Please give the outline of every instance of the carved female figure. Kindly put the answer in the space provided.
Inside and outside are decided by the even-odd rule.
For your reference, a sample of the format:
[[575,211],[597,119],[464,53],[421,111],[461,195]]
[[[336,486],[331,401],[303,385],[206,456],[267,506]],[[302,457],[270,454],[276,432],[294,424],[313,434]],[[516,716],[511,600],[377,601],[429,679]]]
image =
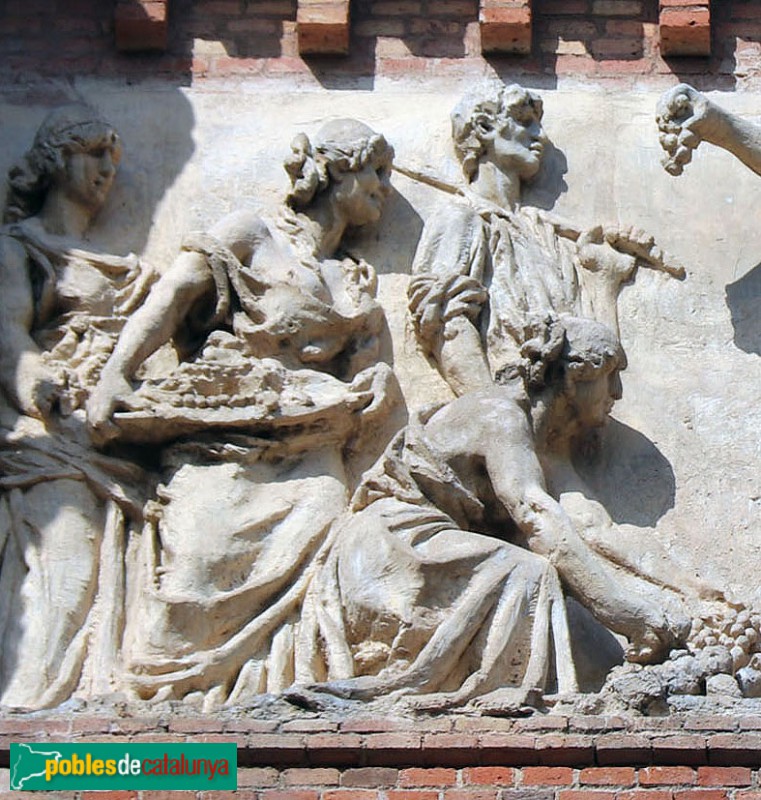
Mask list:
[[[504,373],[497,383],[468,392],[448,404],[422,412],[393,442],[375,468],[366,474],[354,498],[321,581],[315,585],[304,619],[304,639],[313,643],[315,664],[324,656],[325,666],[319,690],[357,699],[378,698],[392,693],[412,695],[413,705],[434,709],[469,703],[487,712],[513,713],[545,691],[574,692],[576,683],[560,581],[608,627],[629,637],[631,659],[649,663],[686,638],[690,621],[662,588],[592,549],[577,533],[577,522],[557,499],[559,491],[573,491],[575,450],[604,423],[621,390],[619,374],[626,359],[614,333],[594,320],[564,317],[539,324],[524,347],[520,372]],[[602,506],[592,504],[597,528],[613,525]]]
[[[0,704],[41,708],[62,702],[80,685],[84,691],[110,691],[114,666],[122,577],[118,568],[125,528],[140,518],[139,469],[89,451],[82,407],[129,311],[140,301],[148,277],[133,256],[125,259],[79,250],[88,227],[106,201],[122,153],[116,131],[86,105],[72,105],[53,112],[42,123],[31,149],[9,175],[10,189],[0,241],[0,383],[10,406],[3,406],[0,445],[2,530],[0,544],[4,544],[0,581]],[[98,593],[104,581],[110,583],[110,601]]]
[[[346,450],[373,418],[382,418],[392,401],[392,375],[388,365],[376,363],[383,314],[374,299],[375,281],[372,268],[338,253],[346,229],[377,221],[389,190],[388,175],[393,152],[382,137],[356,121],[344,120],[324,126],[313,145],[303,134],[296,138],[286,168],[293,183],[287,206],[273,223],[244,212],[225,218],[207,234],[188,236],[183,251],[124,330],[89,407],[91,423],[98,434],[140,440],[145,425],[170,442],[162,456],[163,484],[159,489],[153,533],[145,539],[143,590],[125,637],[134,687],[142,697],[202,697],[206,706],[243,702],[254,694],[288,687],[301,667],[292,632],[303,595],[330,525],[347,502]],[[134,393],[132,383],[143,360],[172,337],[176,344],[185,333],[179,369],[155,384],[143,379]],[[204,386],[214,384],[213,395],[204,394]]]

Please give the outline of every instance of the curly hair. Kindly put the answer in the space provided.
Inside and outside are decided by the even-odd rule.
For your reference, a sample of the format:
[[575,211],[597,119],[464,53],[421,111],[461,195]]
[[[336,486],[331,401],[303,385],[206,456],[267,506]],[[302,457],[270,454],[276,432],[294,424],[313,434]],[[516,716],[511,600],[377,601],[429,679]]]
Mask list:
[[286,159],[284,166],[290,178],[292,186],[286,198],[288,204],[296,210],[306,209],[316,196],[328,188],[336,172],[359,172],[369,163],[379,170],[389,171],[394,155],[393,149],[381,134],[377,134],[363,123],[349,119],[342,119],[327,124],[320,129],[313,145],[305,134],[299,133],[291,143],[292,154]]
[[39,212],[55,176],[65,168],[67,156],[73,153],[86,153],[105,147],[114,151],[114,161],[118,162],[121,155],[121,144],[116,131],[90,106],[79,103],[64,106],[53,111],[44,119],[38,130],[31,148],[8,173],[9,190],[4,215],[4,222],[16,222],[32,216]]
[[485,122],[492,124],[498,120],[518,119],[527,114],[540,121],[543,115],[543,104],[540,96],[516,84],[505,85],[488,82],[478,87],[464,96],[451,113],[452,134],[456,151],[462,163],[463,172],[470,183],[477,173],[480,160],[486,149],[480,134],[480,127]]
[[564,386],[568,379],[575,381],[591,380],[597,373],[613,364],[619,370],[625,369],[627,363],[625,353],[615,333],[605,325],[589,318],[547,316],[530,321],[526,328],[524,342],[521,347],[522,362],[516,367],[509,367],[496,377],[498,381],[515,376],[517,371],[530,393],[536,394],[548,388]]

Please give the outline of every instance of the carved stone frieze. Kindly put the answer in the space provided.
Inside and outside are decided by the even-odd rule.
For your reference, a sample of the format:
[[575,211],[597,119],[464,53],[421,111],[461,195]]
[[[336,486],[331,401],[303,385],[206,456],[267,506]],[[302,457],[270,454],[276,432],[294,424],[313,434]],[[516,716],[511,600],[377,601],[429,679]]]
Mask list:
[[[637,228],[604,208],[595,192],[619,175],[588,160],[579,201],[560,200],[567,159],[545,132],[556,98],[494,81],[471,88],[428,134],[419,108],[355,99],[374,127],[319,108],[282,128],[242,137],[243,122],[225,128],[224,138],[251,148],[215,149],[209,116],[199,122],[197,160],[170,190],[140,256],[110,241],[129,241],[129,206],[115,183],[123,149],[118,132],[88,105],[61,107],[43,121],[30,147],[10,169],[0,252],[0,705],[27,710],[113,698],[140,705],[178,702],[204,710],[260,706],[267,692],[295,705],[508,715],[545,711],[665,713],[687,695],[759,696],[761,622],[757,597],[714,569],[706,554],[711,534],[693,522],[710,507],[712,464],[686,470],[680,453],[725,452],[703,396],[689,372],[667,383],[676,351],[691,365],[717,346],[735,376],[737,359],[689,307],[706,292],[691,249],[648,211]],[[657,115],[669,173],[679,174],[701,141],[717,144],[759,174],[757,127],[682,84],[662,97]],[[752,444],[736,435],[734,404],[748,411],[752,378],[717,412],[737,443],[738,475],[746,476]],[[278,145],[289,185],[284,199],[276,198],[266,166]],[[123,193],[145,180],[139,147]],[[264,176],[244,193],[237,169]],[[739,527],[735,510],[716,514],[726,528]],[[689,348],[672,334],[677,324],[691,329]],[[754,353],[745,349],[748,374],[758,367]],[[677,182],[652,169],[650,182]],[[669,204],[663,187],[651,202]]]

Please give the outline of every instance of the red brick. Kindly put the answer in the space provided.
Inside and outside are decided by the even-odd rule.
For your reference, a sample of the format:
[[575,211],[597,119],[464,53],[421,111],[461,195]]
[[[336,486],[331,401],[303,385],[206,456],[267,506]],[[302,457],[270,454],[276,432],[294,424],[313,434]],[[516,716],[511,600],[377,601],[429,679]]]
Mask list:
[[580,770],[579,780],[581,784],[603,785],[630,786],[634,785],[635,779],[635,772],[634,768],[628,767],[593,767]]
[[338,730],[338,723],[319,719],[297,719],[283,723],[280,730],[284,733],[303,733],[326,732],[334,732]]
[[115,11],[114,26],[117,49],[123,51],[165,50],[167,46],[168,32],[167,0],[118,0]]
[[515,732],[538,731],[553,731],[558,732],[568,730],[568,719],[560,716],[538,715],[524,719],[515,721]]
[[301,54],[331,54],[346,55],[349,50],[350,16],[349,0],[324,0],[324,2],[307,2],[299,0],[297,18],[298,47]]
[[573,769],[566,767],[528,767],[522,770],[522,785],[570,785],[573,781]]
[[465,784],[480,784],[498,786],[512,786],[515,780],[515,770],[508,767],[475,767],[463,770],[463,779]]
[[94,792],[83,792],[81,795],[81,800],[132,800],[138,797],[138,792],[134,791],[109,791],[105,792],[98,791]]
[[444,800],[498,800],[498,790],[494,789],[447,789],[444,793]]
[[320,796],[319,792],[315,790],[299,790],[291,788],[289,789],[267,789],[260,794],[261,800],[319,800]]
[[406,790],[387,790],[385,793],[386,800],[439,800],[439,790]]
[[364,768],[348,769],[340,776],[340,783],[342,787],[388,787],[396,785],[399,773],[397,769],[386,767],[362,767]]
[[273,768],[239,768],[237,777],[238,787],[255,787],[260,788],[277,786],[279,779],[280,772]]
[[354,734],[324,733],[311,735],[306,738],[307,756],[309,764],[313,766],[344,767],[360,766],[362,755],[363,737]]
[[[321,796],[321,800],[379,800],[379,795],[377,791],[373,789],[336,789],[322,792]],[[289,796],[286,800],[292,800]]]
[[616,796],[616,800],[672,800],[673,796],[673,792],[669,790],[636,790],[632,791],[617,792]]
[[720,766],[744,766],[757,767],[761,758],[761,736],[757,734],[717,734],[708,737],[707,743],[709,764]]
[[651,756],[651,747],[649,738],[640,734],[616,733],[614,734],[603,734],[596,739],[596,753],[597,763],[601,765],[630,765],[640,763],[649,763]]
[[669,764],[687,766],[697,766],[707,764],[708,760],[708,755],[705,736],[698,734],[685,734],[653,738],[652,742],[653,754],[653,760],[655,764]]
[[428,786],[455,786],[457,779],[457,773],[455,769],[441,768],[411,768],[401,770],[399,776],[397,784],[401,787]]
[[345,720],[340,723],[340,731],[350,733],[375,733],[398,732],[409,732],[410,724],[399,720],[391,719],[380,717],[357,717],[359,718]]
[[592,738],[580,735],[545,735],[537,739],[537,751],[540,764],[550,766],[565,766],[584,765],[594,762],[594,744]]
[[340,774],[339,770],[330,768],[294,768],[288,769],[283,772],[284,783],[289,786],[306,786],[321,785],[323,786],[332,785],[339,786]]
[[727,792],[719,789],[693,789],[691,790],[682,790],[674,792],[674,800],[727,800]]
[[[197,796],[198,800],[230,800],[231,791],[214,791],[202,792]],[[260,792],[253,790],[244,790],[238,789],[233,794],[234,800],[261,800]],[[147,793],[143,793],[143,797],[147,799],[150,795]],[[93,800],[98,800],[98,798],[93,798]]]
[[558,791],[557,800],[615,800],[616,796],[616,792],[611,791],[576,789]]
[[669,8],[662,5],[659,18],[660,34],[660,51],[665,56],[708,56],[711,52],[711,25],[710,10],[707,4],[703,4],[690,8]]
[[475,760],[479,759],[477,736],[465,734],[434,733],[423,735],[422,756],[425,766],[438,766],[443,764],[454,767],[465,766],[471,766]]
[[673,766],[655,766],[642,769],[639,773],[639,781],[641,786],[666,785],[691,785],[696,783],[696,774],[695,770],[689,767]]
[[[150,793],[151,800],[187,800],[187,792],[180,790],[172,791],[168,790],[164,791],[157,791],[151,790]],[[307,798],[303,799],[307,800]]]
[[715,767],[707,766],[698,768],[698,785],[703,786],[749,786],[752,781],[752,774],[750,769],[746,767]]
[[532,27],[532,17],[531,4],[525,0],[514,2],[503,2],[499,0],[481,0],[479,14],[482,49],[484,53],[511,53],[526,54],[531,51]]
[[538,754],[536,750],[536,740],[534,736],[510,734],[511,733],[499,733],[481,734],[478,738],[478,747],[482,762],[488,764],[510,766],[526,766],[538,764]]

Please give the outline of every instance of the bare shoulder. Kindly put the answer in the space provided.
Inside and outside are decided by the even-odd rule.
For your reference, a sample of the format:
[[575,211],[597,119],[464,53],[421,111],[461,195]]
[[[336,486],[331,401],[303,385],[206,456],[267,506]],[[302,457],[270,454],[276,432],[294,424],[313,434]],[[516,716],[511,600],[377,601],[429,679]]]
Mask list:
[[208,231],[224,245],[234,252],[239,259],[243,260],[257,247],[263,242],[273,237],[265,220],[253,211],[242,209],[226,215]]
[[531,437],[530,423],[517,391],[511,387],[495,386],[466,394],[454,400],[431,417],[426,426],[426,430],[431,438],[457,449],[484,453],[493,446],[503,446],[509,440],[524,442],[527,437]]

